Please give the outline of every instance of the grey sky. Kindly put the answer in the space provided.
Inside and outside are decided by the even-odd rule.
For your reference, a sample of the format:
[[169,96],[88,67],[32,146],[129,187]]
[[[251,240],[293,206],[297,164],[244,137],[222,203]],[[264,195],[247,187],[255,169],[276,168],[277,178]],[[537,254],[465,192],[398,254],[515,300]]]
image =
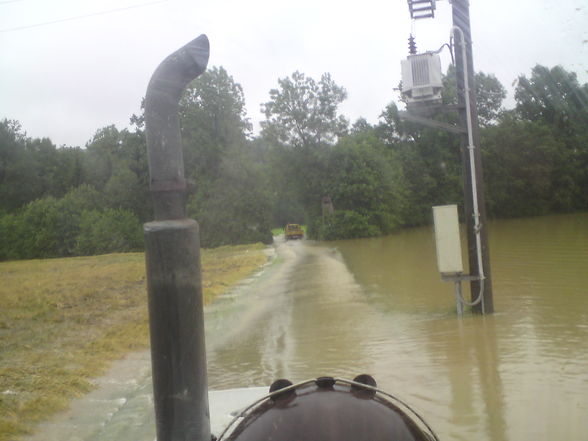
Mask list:
[[[300,0],[293,2],[270,0],[162,0],[112,0],[92,1],[70,0],[0,0],[0,43],[0,118],[18,119],[31,137],[48,137],[58,145],[84,145],[98,129],[110,124],[125,128],[131,115],[139,112],[139,105],[153,70],[164,57],[201,33],[207,34],[211,43],[210,65],[223,66],[244,89],[249,116],[256,126],[263,118],[259,105],[268,100],[270,89],[277,86],[277,80],[298,70],[317,79],[324,72],[330,72],[336,83],[345,87],[350,95],[340,110],[353,121],[361,115],[373,123],[386,105],[397,98],[396,88],[400,79],[400,60],[407,56],[407,37],[414,30],[419,50],[434,50],[447,42],[451,25],[450,3],[439,0],[436,19],[411,22],[405,0],[365,0],[358,2],[327,0]],[[519,74],[528,74],[537,62],[550,67],[558,64],[578,73],[581,82],[588,82],[588,0],[491,0],[470,0],[476,70],[495,74],[508,90]],[[11,29],[90,14],[98,15],[18,30]],[[449,57],[445,50],[443,69],[447,68]]]

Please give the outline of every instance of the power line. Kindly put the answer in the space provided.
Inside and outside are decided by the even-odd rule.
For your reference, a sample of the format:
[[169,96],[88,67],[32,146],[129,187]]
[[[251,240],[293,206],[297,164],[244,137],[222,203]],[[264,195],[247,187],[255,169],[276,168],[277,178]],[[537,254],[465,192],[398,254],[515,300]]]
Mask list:
[[[0,33],[5,33],[9,32],[16,31],[49,25],[59,23],[81,19],[123,11],[131,9],[135,9],[162,3],[169,1],[170,0],[159,0],[151,2],[119,8],[103,11],[77,16],[71,17],[45,22],[15,27],[13,28],[1,29]],[[8,0],[5,3],[15,2],[23,0]]]

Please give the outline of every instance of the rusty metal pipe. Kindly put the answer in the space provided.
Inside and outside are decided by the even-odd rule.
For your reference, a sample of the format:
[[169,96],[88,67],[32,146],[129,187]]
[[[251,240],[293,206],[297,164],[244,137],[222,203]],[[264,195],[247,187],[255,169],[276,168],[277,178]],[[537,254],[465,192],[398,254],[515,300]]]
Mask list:
[[206,36],[202,35],[165,59],[155,71],[148,86],[145,102],[146,128],[151,190],[154,203],[155,221],[144,225],[152,365],[157,441],[211,441],[205,344],[198,223],[185,217],[185,185],[178,113],[179,98],[186,85],[204,71],[208,62],[209,44]]

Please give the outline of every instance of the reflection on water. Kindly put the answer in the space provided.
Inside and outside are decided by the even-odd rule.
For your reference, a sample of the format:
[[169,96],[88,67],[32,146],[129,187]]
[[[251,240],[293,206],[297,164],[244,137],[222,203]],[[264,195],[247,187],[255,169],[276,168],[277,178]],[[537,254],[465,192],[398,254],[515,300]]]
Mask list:
[[586,439],[588,401],[588,214],[494,222],[490,227],[490,243],[496,315],[456,317],[452,285],[441,281],[436,266],[433,235],[431,228],[413,229],[382,238],[323,243],[301,242],[277,243],[280,262],[267,269],[260,277],[207,310],[207,342],[209,350],[209,377],[212,388],[267,384],[280,376],[296,381],[321,375],[352,377],[361,372],[373,374],[381,387],[406,399],[421,411],[444,440],[559,440]]

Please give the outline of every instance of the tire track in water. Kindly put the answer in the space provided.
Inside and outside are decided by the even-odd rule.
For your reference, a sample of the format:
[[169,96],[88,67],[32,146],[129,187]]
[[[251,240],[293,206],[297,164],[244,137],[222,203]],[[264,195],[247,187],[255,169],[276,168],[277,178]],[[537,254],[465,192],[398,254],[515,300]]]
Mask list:
[[366,370],[368,357],[364,350],[366,341],[371,338],[362,327],[372,309],[365,301],[365,297],[336,250],[305,241],[287,242],[277,240],[277,262],[255,281],[243,286],[217,304],[207,315],[207,329],[209,380],[213,388],[237,387],[269,384],[275,379],[285,377],[295,381],[322,375],[336,375],[353,376]]

